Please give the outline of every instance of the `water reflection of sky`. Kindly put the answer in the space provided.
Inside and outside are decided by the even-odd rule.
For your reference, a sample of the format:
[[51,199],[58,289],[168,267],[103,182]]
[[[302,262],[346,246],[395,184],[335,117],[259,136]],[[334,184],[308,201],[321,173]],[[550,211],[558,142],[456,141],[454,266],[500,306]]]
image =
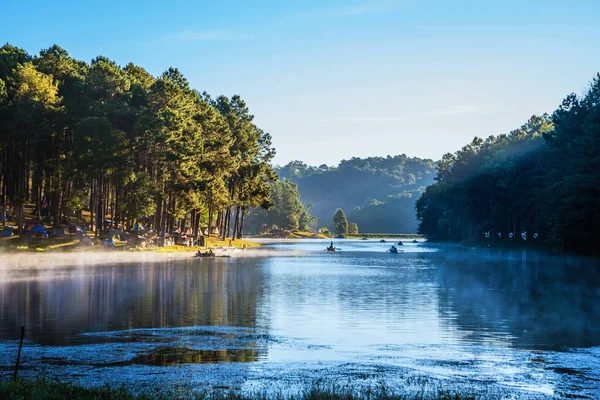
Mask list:
[[[578,366],[556,361],[555,351],[600,347],[600,282],[597,261],[551,256],[536,252],[467,249],[456,246],[404,243],[399,254],[385,252],[395,242],[340,240],[333,243],[342,250],[333,254],[323,251],[329,242],[321,240],[267,241],[261,250],[238,253],[233,259],[193,260],[186,255],[138,255],[107,253],[91,260],[81,255],[64,257],[34,255],[27,258],[5,258],[0,264],[0,353],[11,353],[21,324],[27,325],[25,365],[43,360],[44,369],[51,365],[92,366],[105,363],[115,368],[134,365],[159,367],[188,364],[260,362],[260,376],[273,365],[282,365],[281,372],[298,363],[340,362],[364,365],[376,363],[396,368],[409,367],[430,375],[482,375],[521,387],[538,382],[513,381],[513,376],[545,370],[551,358],[559,371]],[[584,366],[600,360],[595,349],[580,358]],[[550,376],[542,375],[547,392],[557,385]],[[101,352],[104,357],[81,357]]]
[[513,347],[555,349],[596,346],[600,344],[600,306],[600,293],[597,270],[593,269],[593,260],[573,260],[526,251],[495,251],[487,249],[466,249],[454,246],[432,246],[425,243],[401,245],[404,252],[400,254],[385,253],[390,243],[339,240],[334,243],[343,250],[334,254],[323,253],[323,241],[288,243],[272,242],[269,246],[280,250],[303,249],[308,253],[301,257],[273,258],[266,262],[267,283],[265,296],[276,305],[276,312],[272,312],[272,328],[286,332],[297,332],[318,342],[348,350],[379,343],[400,344],[486,344]]

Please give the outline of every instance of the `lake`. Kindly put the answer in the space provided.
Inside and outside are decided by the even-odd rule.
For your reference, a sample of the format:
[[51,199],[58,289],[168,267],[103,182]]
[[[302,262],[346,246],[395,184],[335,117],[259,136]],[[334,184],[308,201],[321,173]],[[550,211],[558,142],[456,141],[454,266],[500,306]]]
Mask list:
[[434,397],[439,390],[474,393],[492,397],[512,396],[536,398],[580,396],[600,399],[600,269],[597,260],[551,255],[530,250],[475,249],[446,244],[405,243],[400,254],[386,252],[393,240],[380,244],[378,240],[336,240],[340,252],[326,253],[327,240],[265,240],[260,249],[249,249],[229,259],[192,259],[189,254],[127,253],[3,255],[0,265],[0,370],[6,378],[12,374],[22,324],[26,327],[20,374],[24,376],[48,375],[60,381],[91,385],[125,385],[135,391],[154,389],[183,396],[198,390],[232,390],[294,393],[316,384],[340,384],[360,390],[382,384],[398,392]]

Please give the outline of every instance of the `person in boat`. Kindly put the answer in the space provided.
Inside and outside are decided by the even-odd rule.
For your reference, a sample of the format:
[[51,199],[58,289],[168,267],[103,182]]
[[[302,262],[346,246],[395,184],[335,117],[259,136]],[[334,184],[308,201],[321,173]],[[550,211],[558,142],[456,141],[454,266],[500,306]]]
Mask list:
[[329,247],[327,247],[327,251],[335,251],[335,248],[332,241],[331,242]]
[[199,249],[196,255],[198,257],[206,257],[213,256],[214,254],[212,250],[212,249],[209,248],[208,251],[204,252],[203,253],[201,249]]
[[398,251],[398,249],[393,245],[392,245],[389,251],[392,253],[397,253]]

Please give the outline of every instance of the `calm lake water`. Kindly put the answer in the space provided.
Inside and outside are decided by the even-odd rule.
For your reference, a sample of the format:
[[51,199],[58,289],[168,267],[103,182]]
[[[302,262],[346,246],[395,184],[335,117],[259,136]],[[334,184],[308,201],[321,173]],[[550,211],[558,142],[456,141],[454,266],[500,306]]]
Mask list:
[[597,261],[569,258],[522,250],[472,249],[451,245],[405,243],[399,255],[386,252],[392,242],[341,240],[334,242],[342,251],[332,254],[323,251],[329,241],[306,240],[298,241],[265,241],[261,249],[237,253],[230,259],[192,259],[189,255],[106,253],[95,255],[6,255],[0,263],[0,371],[7,377],[13,368],[21,325],[26,326],[21,375],[50,375],[62,381],[72,381],[86,385],[124,384],[136,391],[159,387],[164,391],[180,394],[209,389],[298,391],[317,382],[345,384],[360,388],[383,384],[403,393],[419,392],[434,397],[438,390],[479,393],[489,396],[546,397],[581,396],[600,399],[600,269]]

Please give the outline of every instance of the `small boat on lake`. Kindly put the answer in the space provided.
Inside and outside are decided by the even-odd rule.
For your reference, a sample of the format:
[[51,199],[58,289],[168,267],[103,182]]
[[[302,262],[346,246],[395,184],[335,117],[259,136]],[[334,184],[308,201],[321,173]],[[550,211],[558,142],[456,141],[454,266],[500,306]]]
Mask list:
[[389,248],[388,252],[396,254],[400,252],[402,252],[402,250],[398,250],[393,244],[390,249]]
[[328,252],[333,252],[340,251],[341,249],[334,247],[333,242],[332,243],[331,241],[330,246],[328,246],[325,250]]
[[231,258],[231,255],[227,254],[217,254],[212,251],[213,250],[209,250],[205,252],[198,251],[194,256],[194,258]]

